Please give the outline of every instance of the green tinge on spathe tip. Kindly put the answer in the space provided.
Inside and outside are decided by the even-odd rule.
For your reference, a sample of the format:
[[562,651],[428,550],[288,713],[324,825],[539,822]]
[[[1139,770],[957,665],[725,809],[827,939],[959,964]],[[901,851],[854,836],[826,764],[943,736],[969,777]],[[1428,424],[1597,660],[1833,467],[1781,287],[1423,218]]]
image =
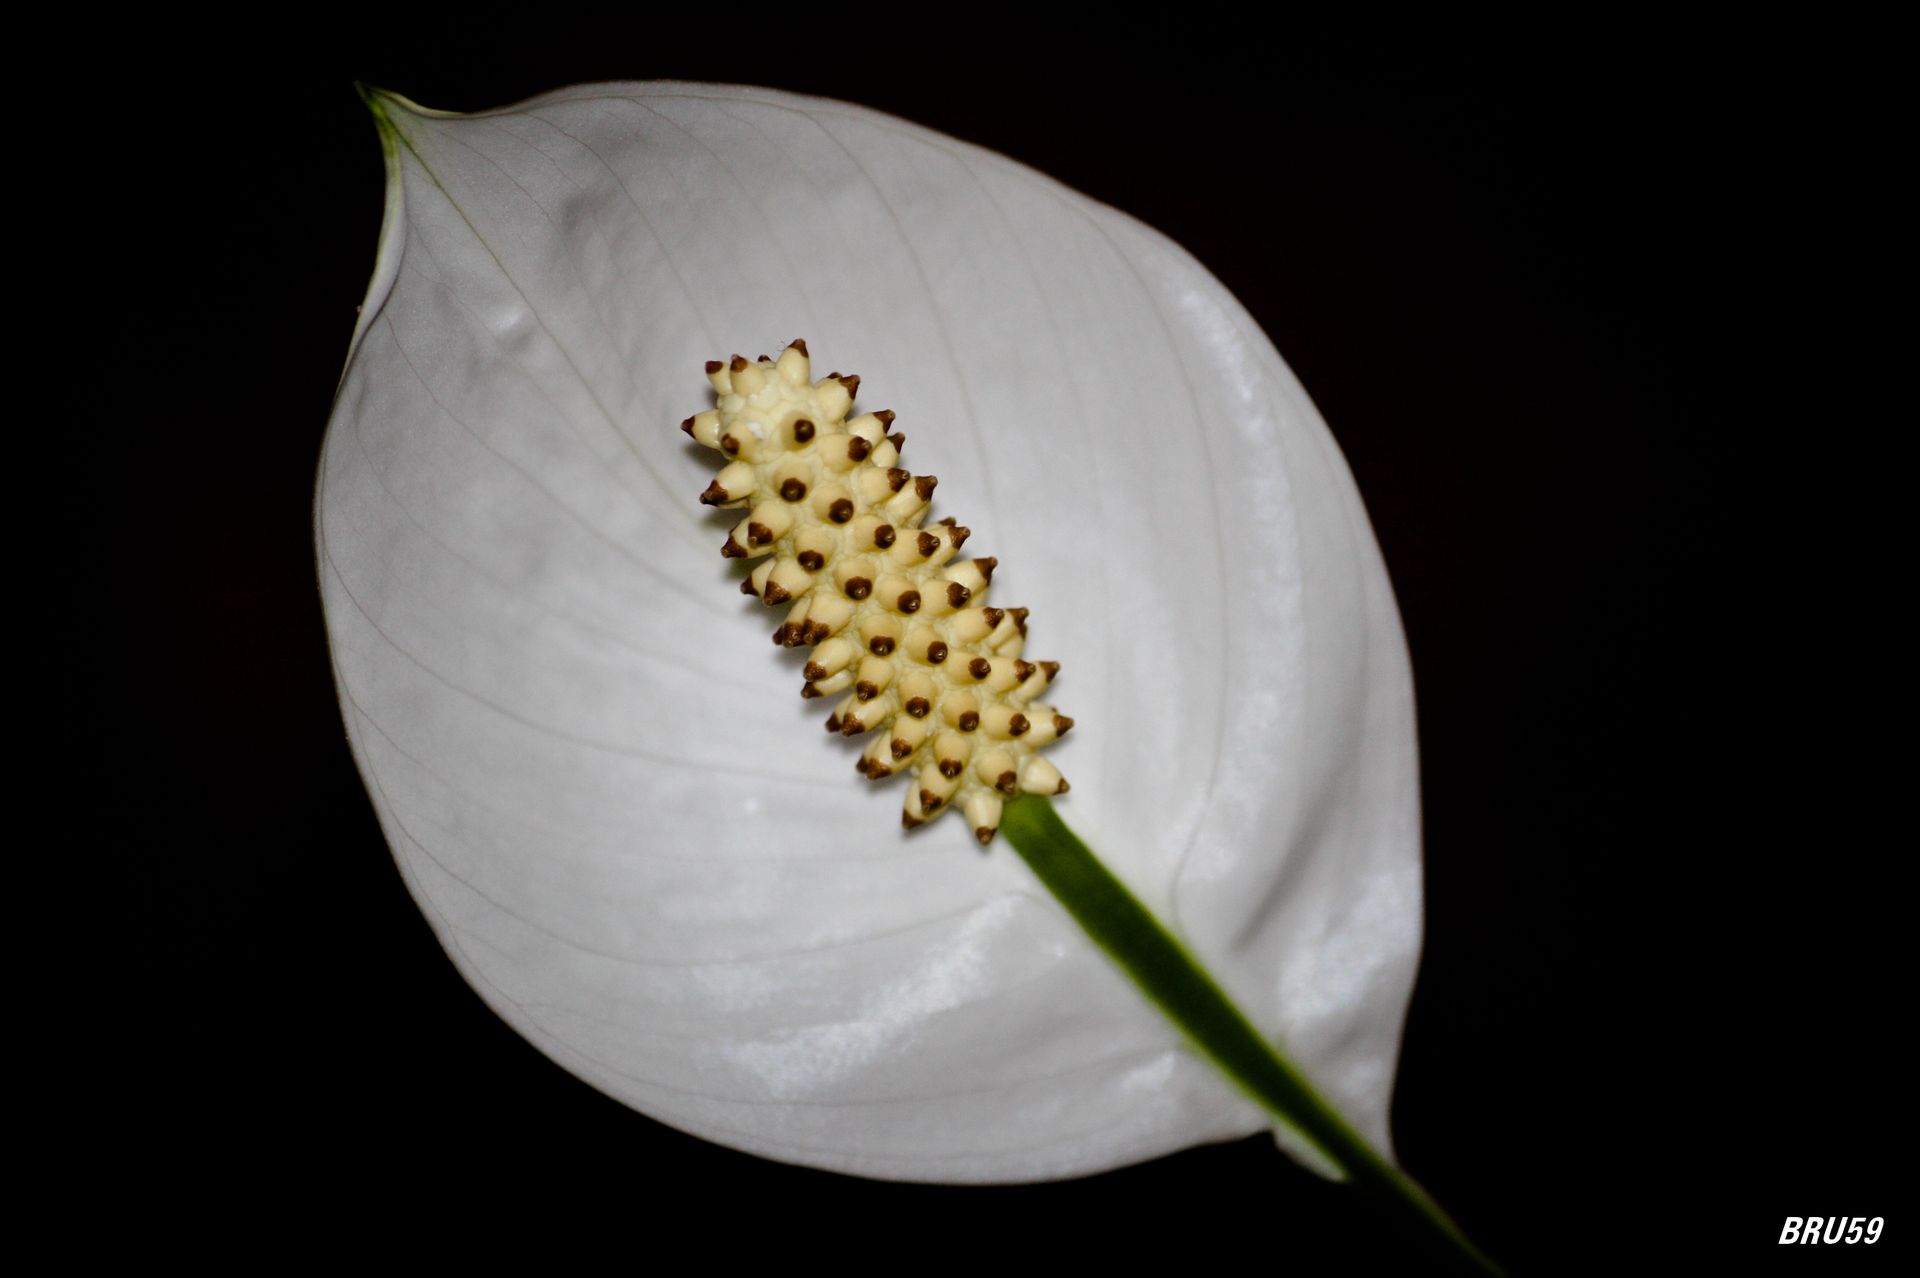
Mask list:
[[391,162],[396,153],[398,138],[398,131],[384,104],[382,91],[357,80],[353,86],[357,94],[374,118],[384,158]]
[[1352,1183],[1379,1191],[1445,1237],[1461,1253],[1486,1272],[1501,1273],[1416,1183],[1374,1151],[1313,1088],[1299,1069],[1260,1034],[1201,965],[1061,820],[1047,797],[1022,795],[1006,803],[1000,830],[1061,905],[1162,1011],[1233,1083],[1342,1170]]

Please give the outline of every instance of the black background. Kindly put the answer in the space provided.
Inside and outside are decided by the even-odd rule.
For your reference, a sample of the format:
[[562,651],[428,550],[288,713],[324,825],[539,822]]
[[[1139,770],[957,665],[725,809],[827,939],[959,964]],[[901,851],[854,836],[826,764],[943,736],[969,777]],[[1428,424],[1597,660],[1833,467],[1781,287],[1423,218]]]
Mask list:
[[1877,346],[1858,306],[1886,269],[1872,185],[1892,160],[1868,134],[1892,104],[1871,69],[1767,57],[1545,47],[1416,70],[1334,70],[1270,32],[1214,31],[1104,52],[1067,34],[1009,30],[973,43],[787,16],[772,34],[739,18],[532,37],[473,12],[457,34],[299,34],[127,90],[114,117],[137,136],[108,226],[143,269],[138,305],[112,309],[145,389],[115,422],[102,561],[112,612],[68,746],[116,759],[130,942],[109,984],[106,1154],[182,1237],[209,1243],[240,1219],[318,1247],[398,1227],[406,1239],[457,1245],[526,1234],[574,1255],[609,1244],[638,1265],[674,1239],[723,1261],[882,1263],[1244,1258],[1281,1272],[1428,1272],[1431,1264],[1345,1191],[1308,1178],[1256,1139],[1062,1185],[965,1190],[860,1181],[762,1162],[669,1131],[578,1084],[497,1021],[452,971],[400,883],[355,772],[333,697],[309,535],[315,460],[379,229],[382,166],[356,78],[441,109],[484,109],[581,80],[664,77],[755,83],[851,99],[1007,153],[1166,232],[1224,280],[1304,381],[1354,469],[1402,605],[1418,687],[1427,841],[1428,939],[1393,1111],[1403,1163],[1515,1274],[1604,1272],[1653,1250],[1806,1273],[1865,1258],[1774,1247],[1785,1214],[1889,1214],[1910,1139],[1895,1045],[1897,904],[1880,868],[1910,854],[1872,827],[1894,772],[1838,714],[1906,684],[1874,673],[1886,626],[1857,582],[1851,489],[1885,468],[1894,419],[1846,403]]

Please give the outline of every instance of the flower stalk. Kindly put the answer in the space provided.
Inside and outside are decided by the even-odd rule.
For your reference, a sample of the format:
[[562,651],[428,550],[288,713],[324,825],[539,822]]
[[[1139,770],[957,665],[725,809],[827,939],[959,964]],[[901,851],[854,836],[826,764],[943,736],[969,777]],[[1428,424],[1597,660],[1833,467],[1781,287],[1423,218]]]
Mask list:
[[1502,1273],[1417,1183],[1381,1156],[1318,1094],[1301,1071],[1250,1023],[1206,970],[1069,828],[1044,796],[1023,796],[1007,804],[1001,829],[1035,875],[1090,937],[1225,1076],[1276,1119],[1304,1138],[1358,1187],[1377,1194],[1480,1271]]

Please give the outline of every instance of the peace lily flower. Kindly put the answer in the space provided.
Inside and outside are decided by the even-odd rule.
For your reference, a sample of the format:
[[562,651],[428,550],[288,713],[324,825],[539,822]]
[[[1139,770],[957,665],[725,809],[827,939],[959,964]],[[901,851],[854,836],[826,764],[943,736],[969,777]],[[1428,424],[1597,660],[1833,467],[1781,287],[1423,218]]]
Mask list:
[[[871,1176],[942,1182],[1020,1181],[1090,1173],[1265,1129],[1308,1166],[1420,1197],[1392,1168],[1387,1106],[1420,937],[1419,833],[1411,686],[1397,611],[1355,487],[1313,406],[1256,325],[1207,272],[1164,237],[1005,158],[856,106],[755,89],[653,82],[579,87],[501,111],[456,117],[369,91],[390,168],[385,229],[322,458],[317,530],[322,586],[345,718],[363,776],[409,887],[461,974],[518,1033],[591,1085],[676,1128],[779,1160]],[[984,853],[963,820],[902,832],[899,789],[853,778],[859,745],[820,733],[823,703],[797,698],[805,650],[770,651],[766,609],[736,589],[743,571],[716,553],[734,519],[699,506],[715,457],[674,428],[711,402],[701,368],[714,355],[779,350],[793,336],[864,381],[862,407],[887,407],[976,553],[996,556],[995,600],[1024,606],[1080,727],[1046,751],[1074,787],[1021,836]],[[1278,1061],[1333,1127],[1304,1126],[1178,1010],[1051,880],[1030,844],[1080,848],[1057,811],[1112,873],[1106,902],[1138,901],[1166,943],[1252,1023],[1248,1052]]]

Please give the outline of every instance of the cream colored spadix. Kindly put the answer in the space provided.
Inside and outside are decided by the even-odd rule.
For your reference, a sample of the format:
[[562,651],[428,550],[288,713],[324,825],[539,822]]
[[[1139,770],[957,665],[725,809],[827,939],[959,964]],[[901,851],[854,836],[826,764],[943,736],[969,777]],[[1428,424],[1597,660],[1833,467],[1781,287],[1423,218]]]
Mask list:
[[853,738],[877,729],[856,767],[873,781],[909,774],[902,821],[910,830],[949,810],[960,810],[982,845],[990,843],[1000,823],[1003,794],[1064,794],[1070,788],[1058,769],[1034,752],[1065,734],[1074,722],[1040,700],[1059,671],[1058,663],[1023,660],[1028,610],[991,607],[985,601],[997,558],[954,559],[971,533],[950,517],[923,528],[936,481],[898,467],[905,434],[889,431],[896,416],[890,409],[847,418],[860,378],[833,373],[814,383],[807,346],[797,339],[775,359],[707,362],[719,407],[685,419],[686,434],[731,459],[701,496],[705,504],[747,511],[721,548],[730,559],[773,555],[742,582],[742,590],[770,606],[792,604],[773,636],[777,645],[813,647],[802,692],[808,698],[848,693],[826,721],[827,730]]
[[[1379,1149],[1419,938],[1419,847],[1411,688],[1394,603],[1353,483],[1310,402],[1255,324],[1208,272],[1154,231],[1001,157],[855,106],[751,89],[658,83],[584,86],[499,112],[448,117],[378,94],[393,183],[377,269],[329,427],[317,500],[319,567],[346,729],[405,880],[453,961],[488,1005],[561,1065],[624,1103],[714,1141],[793,1162],[878,1176],[944,1181],[1028,1180],[1085,1173],[1263,1129],[1268,1119],[1183,1041],[1011,856],[981,856],[965,821],[900,832],[895,792],[848,783],[856,746],[820,734],[817,703],[793,698],[803,654],[769,654],[763,604],[736,594],[699,491],[734,482],[712,452],[670,431],[702,394],[696,369],[741,342],[805,335],[836,368],[866,371],[999,569],[994,595],[1033,605],[1083,726],[1043,752],[1072,778],[1071,823]],[[852,691],[872,653],[840,632],[808,655]],[[821,450],[822,482],[852,485],[883,469]],[[958,725],[900,715],[930,758]],[[773,556],[757,589],[800,582]],[[907,646],[923,617],[889,613]],[[883,574],[871,597],[898,601],[901,583]],[[921,671],[896,662],[887,695]],[[779,533],[806,549],[800,517]]]

